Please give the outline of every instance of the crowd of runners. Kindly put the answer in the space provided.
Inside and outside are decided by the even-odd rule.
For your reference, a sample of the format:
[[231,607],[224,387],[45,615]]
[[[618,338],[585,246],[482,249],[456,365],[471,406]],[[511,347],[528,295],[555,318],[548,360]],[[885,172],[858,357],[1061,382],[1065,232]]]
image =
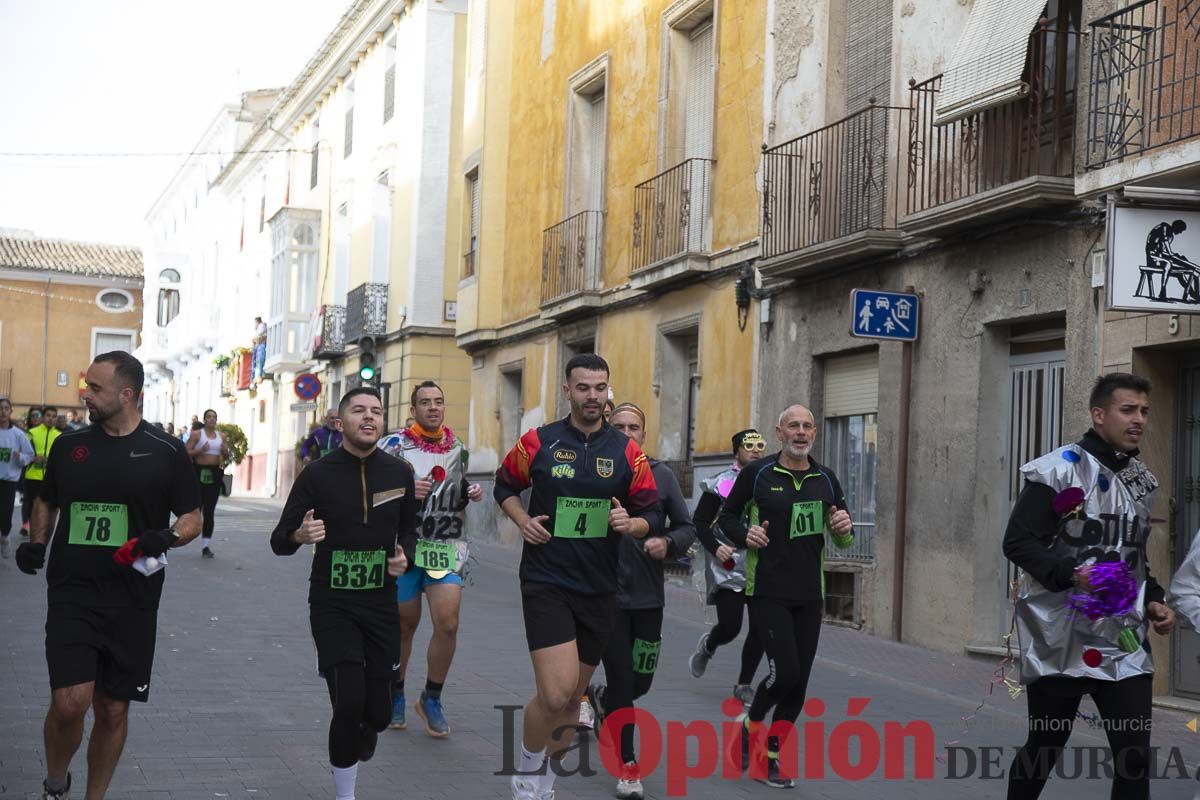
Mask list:
[[[717,649],[738,637],[744,614],[750,623],[730,693],[744,704],[740,734],[723,756],[770,787],[794,787],[780,756],[803,706],[823,621],[825,549],[851,546],[855,526],[838,476],[811,456],[819,432],[813,414],[801,404],[782,409],[774,428],[777,449],[755,428],[732,434],[730,468],[708,480],[693,514],[670,467],[644,454],[647,413],[632,402],[610,402],[609,366],[601,356],[583,353],[565,364],[562,389],[569,415],[521,434],[496,471],[492,498],[523,539],[519,574],[523,619],[536,691],[523,710],[519,769],[508,778],[512,800],[550,800],[560,760],[581,730],[620,755],[615,797],[630,800],[644,797],[633,724],[612,725],[649,692],[661,658],[678,657],[701,679]],[[411,393],[410,425],[396,433],[385,432],[383,399],[374,387],[351,389],[304,445],[304,462],[269,541],[275,555],[291,555],[310,545],[309,624],[332,709],[327,751],[336,800],[354,799],[358,764],[371,759],[382,731],[407,728],[409,705],[431,738],[452,735],[442,695],[455,655],[470,541],[466,508],[486,499],[482,485],[470,482],[467,445],[445,424],[446,394],[428,380]],[[27,536],[15,552],[18,567],[31,575],[49,564],[46,657],[52,696],[45,722],[45,799],[69,797],[72,758],[80,747],[88,708],[96,717],[87,749],[86,799],[99,800],[106,793],[126,739],[129,702],[149,699],[157,619],[168,556],[198,536],[210,558],[215,509],[229,449],[211,409],[184,440],[143,421],[139,411],[143,366],[126,352],[99,355],[87,370],[84,398],[92,425],[41,440],[11,426],[11,405],[0,399],[0,501],[10,504],[20,478],[29,507]],[[1069,522],[1104,513],[1137,518],[1146,530],[1155,478],[1136,456],[1149,408],[1149,383],[1137,376],[1118,374],[1100,378],[1091,397],[1093,427],[1082,439],[1025,466],[1026,487],[1012,513],[1003,551],[1026,575],[1016,598],[1022,653],[1021,681],[1028,687],[1030,736],[1010,771],[1009,798],[1037,798],[1065,741],[1082,695],[1091,694],[1105,719],[1119,770],[1114,778],[1114,797],[1148,797],[1149,725],[1124,724],[1150,718],[1152,661],[1144,644],[1149,628],[1168,633],[1176,619],[1136,540],[1074,547]],[[698,540],[715,622],[691,653],[662,653],[665,560],[686,556]],[[1144,595],[1144,614],[1121,631],[1063,621],[1066,590],[1088,591],[1094,565],[1119,558],[1129,563]],[[1200,553],[1195,549],[1172,586],[1172,606],[1200,623]],[[406,692],[413,639],[426,605],[432,629],[422,689]],[[1078,488],[1082,499],[1067,518],[1060,499]]]

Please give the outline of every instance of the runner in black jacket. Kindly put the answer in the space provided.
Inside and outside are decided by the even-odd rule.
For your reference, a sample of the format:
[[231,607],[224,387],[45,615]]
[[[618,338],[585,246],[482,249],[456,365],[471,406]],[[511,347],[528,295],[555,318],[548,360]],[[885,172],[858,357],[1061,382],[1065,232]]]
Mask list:
[[[742,470],[724,504],[718,522],[722,532],[734,545],[748,547],[746,591],[752,632],[764,643],[770,671],[757,690],[742,733],[739,762],[745,770],[749,765],[750,724],[763,722],[768,711],[775,707],[773,722],[795,723],[803,705],[809,676],[817,645],[823,613],[824,533],[828,527],[836,547],[848,547],[854,535],[844,495],[835,474],[808,457],[817,435],[811,411],[796,404],[781,413],[775,435],[784,446],[779,454],[761,459]],[[776,736],[768,737],[767,784],[778,787],[793,787],[793,778],[780,775],[778,757],[780,742]]]
[[339,405],[339,425],[344,435],[342,447],[307,467],[296,479],[270,542],[276,555],[293,555],[303,544],[316,544],[310,577],[310,624],[318,656],[318,668],[327,682],[333,709],[329,735],[329,752],[337,798],[353,798],[358,763],[373,756],[378,732],[386,728],[391,719],[393,679],[400,662],[400,627],[395,603],[396,577],[404,573],[415,546],[417,509],[412,468],[404,461],[376,449],[382,431],[383,407],[376,389],[363,387],[349,391]]
[[[569,418],[526,432],[505,458],[496,476],[494,496],[525,539],[520,569],[523,614],[538,692],[524,710],[521,764],[511,783],[513,800],[539,800],[551,793],[555,772],[545,764],[545,748],[549,742],[551,757],[558,760],[570,745],[578,718],[580,700],[600,659],[612,629],[616,607],[618,547],[625,535],[641,539],[662,525],[658,493],[647,458],[636,443],[604,422],[601,412],[608,393],[608,363],[593,353],[574,356],[566,365],[563,392],[572,407]],[[531,490],[527,513],[519,496],[526,488]]]
[[[695,539],[695,530],[676,478],[667,464],[650,459],[652,471],[669,525],[653,531],[642,541],[627,536],[620,541],[616,626],[602,657],[607,684],[589,688],[588,699],[596,713],[595,728],[600,732],[604,717],[619,709],[633,707],[633,702],[649,691],[660,655],[663,612],[665,601],[663,559],[686,553]],[[624,725],[620,732],[621,763],[625,766],[616,789],[616,797],[625,800],[641,800],[643,793],[634,747],[634,725]],[[645,436],[645,415],[639,407],[630,402],[616,406],[609,420],[611,425],[641,446]]]

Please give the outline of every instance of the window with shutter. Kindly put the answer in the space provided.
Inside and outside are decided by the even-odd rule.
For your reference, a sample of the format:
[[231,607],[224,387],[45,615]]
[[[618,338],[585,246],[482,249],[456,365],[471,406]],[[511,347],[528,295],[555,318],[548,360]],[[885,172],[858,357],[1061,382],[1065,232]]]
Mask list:
[[591,100],[587,152],[588,171],[587,210],[602,210],[604,193],[603,180],[603,172],[605,148],[606,106],[605,92],[601,91]]
[[350,230],[347,204],[343,203],[338,208],[333,220],[334,254],[333,295],[335,304],[345,304],[348,287],[350,267],[351,243]]
[[396,39],[394,35],[387,43],[386,55],[386,63],[384,77],[383,122],[387,122],[394,116],[395,92],[396,52]]
[[312,125],[311,132],[310,175],[310,190],[317,187],[319,175],[319,120],[314,119]]
[[344,102],[345,106],[344,147],[344,158],[350,157],[353,150],[353,125],[354,103],[354,81],[350,80],[346,85]]
[[388,283],[391,234],[392,196],[388,183],[388,175],[386,171],[380,174],[374,187],[374,205],[373,236],[371,266],[371,283]]
[[713,24],[709,21],[693,30],[689,38],[688,69],[685,90],[685,159],[696,158],[710,158],[712,151],[714,91]]

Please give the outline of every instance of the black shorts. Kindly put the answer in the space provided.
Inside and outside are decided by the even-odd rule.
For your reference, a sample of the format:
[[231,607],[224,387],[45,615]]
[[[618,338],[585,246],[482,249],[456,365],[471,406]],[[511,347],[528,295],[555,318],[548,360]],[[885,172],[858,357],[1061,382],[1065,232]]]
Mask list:
[[580,663],[592,666],[599,664],[615,623],[616,605],[615,594],[588,595],[572,591],[552,584],[525,581],[521,584],[522,604],[528,647],[531,652],[575,640]]
[[94,681],[98,691],[113,699],[143,702],[147,701],[153,663],[157,629],[157,608],[91,607],[80,604],[51,604],[48,609],[46,628],[46,656],[51,688],[58,689]]
[[343,605],[310,603],[310,625],[318,656],[318,670],[323,674],[337,664],[347,662],[365,665],[366,676],[391,679],[399,669],[401,639],[398,610],[394,602],[356,607]]

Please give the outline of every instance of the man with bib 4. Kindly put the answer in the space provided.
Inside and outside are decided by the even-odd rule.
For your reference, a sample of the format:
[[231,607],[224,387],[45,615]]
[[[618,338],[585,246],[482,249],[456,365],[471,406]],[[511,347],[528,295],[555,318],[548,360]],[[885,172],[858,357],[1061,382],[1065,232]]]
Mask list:
[[61,435],[50,453],[32,515],[30,539],[16,550],[19,569],[32,575],[44,565],[47,539],[56,516],[47,581],[46,657],[52,693],[44,730],[47,769],[43,798],[67,798],[71,783],[70,762],[80,743],[89,706],[95,715],[88,748],[87,799],[97,800],[106,794],[127,735],[129,701],[147,701],[155,648],[158,606],[164,583],[165,550],[185,544],[200,533],[199,495],[195,477],[183,444],[143,421],[137,407],[145,375],[141,363],[129,353],[115,351],[97,356],[86,372],[83,398],[93,424],[85,429]]
[[292,555],[305,544],[316,544],[310,575],[310,625],[318,656],[318,669],[326,680],[333,709],[329,732],[329,754],[337,800],[353,800],[359,762],[369,760],[374,754],[378,733],[387,727],[391,714],[393,680],[400,663],[400,636],[395,607],[395,579],[406,570],[414,541],[417,506],[412,468],[404,461],[379,451],[376,446],[382,432],[383,405],[376,389],[362,386],[348,392],[341,400],[338,415],[343,437],[342,448],[311,464],[298,475],[270,541],[276,555]]
[[427,680],[415,708],[430,736],[443,739],[451,733],[441,705],[441,694],[455,651],[463,584],[462,575],[469,553],[463,535],[467,502],[483,500],[482,488],[465,480],[468,453],[462,441],[445,424],[445,397],[439,385],[427,380],[415,388],[410,399],[414,425],[381,441],[381,449],[407,461],[416,472],[415,493],[420,506],[414,561],[404,575],[397,579],[397,593],[402,639],[401,664],[395,687],[391,729],[406,728],[404,682],[415,633],[420,622],[422,592],[427,599],[434,628],[427,656]]
[[[513,800],[546,800],[552,797],[556,765],[570,745],[578,722],[579,702],[602,655],[613,627],[616,611],[618,551],[623,535],[642,539],[663,524],[658,494],[649,463],[637,444],[604,422],[602,414],[608,391],[608,364],[596,354],[579,354],[567,361],[563,393],[572,408],[567,418],[526,432],[505,458],[497,472],[494,496],[507,516],[519,527],[524,543],[519,573],[526,633],[538,692],[524,710],[520,765],[511,782]],[[531,488],[528,513],[523,507],[520,494]]]
[[[604,718],[621,709],[632,709],[634,701],[649,692],[659,660],[662,641],[661,635],[665,602],[663,560],[687,552],[695,538],[695,530],[676,477],[667,464],[649,459],[667,523],[643,539],[622,537],[619,548],[616,626],[602,657],[607,684],[588,687],[588,699],[595,711],[595,728],[598,734],[602,731]],[[615,792],[618,800],[642,800],[644,793],[634,745],[634,725],[627,724],[611,734],[617,738],[622,769]],[[609,423],[641,447],[645,436],[645,413],[634,403],[620,403],[610,414]],[[606,738],[601,746],[611,746]]]
[[[836,475],[809,456],[818,432],[810,410],[795,404],[781,413],[775,433],[783,449],[742,468],[717,518],[722,534],[737,546],[750,548],[746,558],[746,591],[751,631],[763,643],[770,671],[757,688],[732,757],[742,770],[751,769],[751,775],[775,788],[793,788],[795,778],[780,771],[780,753],[786,736],[788,748],[798,746],[795,724],[803,705],[822,623],[824,591],[823,568],[826,530],[837,548],[852,544],[853,528],[844,494]],[[750,766],[752,735],[773,707],[775,711],[767,739],[766,775],[758,775],[758,765]]]
[[1020,651],[1020,683],[1025,685],[1028,707],[1028,737],[1009,768],[1008,799],[1037,799],[1069,739],[1083,694],[1090,694],[1098,709],[1113,758],[1112,799],[1143,800],[1149,797],[1153,758],[1150,745],[1154,663],[1150,650],[1149,629],[1165,635],[1174,628],[1175,613],[1164,604],[1165,592],[1149,572],[1146,551],[1157,479],[1136,456],[1148,418],[1150,383],[1144,377],[1114,372],[1098,379],[1089,398],[1092,426],[1082,438],[1020,467],[1025,484],[1011,512],[1003,543],[1004,555],[1022,570],[1015,597],[1016,624]]

